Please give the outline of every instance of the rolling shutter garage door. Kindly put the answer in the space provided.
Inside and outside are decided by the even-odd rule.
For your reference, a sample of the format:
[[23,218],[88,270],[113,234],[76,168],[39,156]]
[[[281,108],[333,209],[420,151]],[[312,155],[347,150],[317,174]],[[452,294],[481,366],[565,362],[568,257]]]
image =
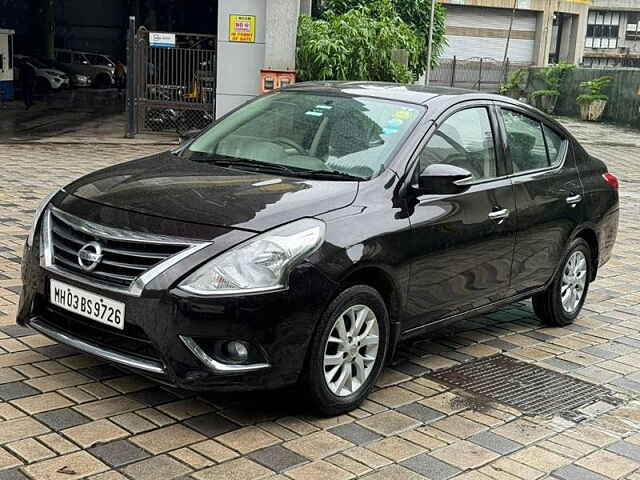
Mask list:
[[[506,38],[512,10],[481,7],[447,5],[446,35],[448,43],[444,50],[443,58],[451,58],[455,56],[459,59],[467,59],[475,57],[492,58],[498,60],[503,60]],[[511,62],[533,63],[536,23],[536,13],[531,11],[518,10],[514,19],[508,55]]]

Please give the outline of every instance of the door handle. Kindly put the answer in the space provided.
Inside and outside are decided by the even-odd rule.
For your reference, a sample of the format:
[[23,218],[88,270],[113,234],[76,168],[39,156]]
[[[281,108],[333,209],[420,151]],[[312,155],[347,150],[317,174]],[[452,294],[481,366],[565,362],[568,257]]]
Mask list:
[[577,204],[581,202],[582,200],[582,195],[578,194],[576,195],[570,196],[566,198],[566,203],[570,205],[573,208],[575,208]]
[[497,211],[493,211],[488,214],[488,217],[492,220],[496,221],[500,225],[505,219],[509,217],[510,213],[509,209],[505,208]]

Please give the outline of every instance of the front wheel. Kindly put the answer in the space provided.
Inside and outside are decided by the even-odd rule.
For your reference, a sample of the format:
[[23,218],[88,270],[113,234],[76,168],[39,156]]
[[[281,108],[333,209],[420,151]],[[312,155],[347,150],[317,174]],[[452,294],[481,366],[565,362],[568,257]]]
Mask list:
[[580,312],[586,298],[591,276],[592,263],[590,246],[582,239],[576,239],[571,244],[567,252],[563,258],[561,268],[558,272],[552,284],[542,293],[533,296],[532,301],[535,314],[547,324],[557,326],[565,326],[573,323]]
[[362,285],[356,285],[348,288],[339,294],[326,310],[319,323],[316,335],[311,344],[304,380],[310,398],[317,410],[326,415],[337,415],[353,410],[362,402],[373,386],[382,369],[389,339],[389,321],[387,308],[380,294],[373,288]]

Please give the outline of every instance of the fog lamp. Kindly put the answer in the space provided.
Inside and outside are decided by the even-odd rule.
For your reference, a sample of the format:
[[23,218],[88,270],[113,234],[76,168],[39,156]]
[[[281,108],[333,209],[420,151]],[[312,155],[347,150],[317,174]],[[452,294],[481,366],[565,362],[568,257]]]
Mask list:
[[226,353],[230,360],[237,362],[246,362],[249,355],[248,346],[245,342],[239,341],[231,341],[226,343],[225,347]]

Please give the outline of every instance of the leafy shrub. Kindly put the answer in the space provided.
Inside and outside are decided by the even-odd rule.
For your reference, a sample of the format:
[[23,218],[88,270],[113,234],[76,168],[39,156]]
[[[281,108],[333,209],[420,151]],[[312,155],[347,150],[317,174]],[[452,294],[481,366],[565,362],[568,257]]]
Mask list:
[[536,78],[542,81],[545,87],[544,89],[538,90],[531,93],[531,97],[534,98],[541,96],[554,96],[556,97],[560,95],[560,88],[567,73],[575,68],[575,64],[559,63],[545,68],[536,73]]
[[500,85],[499,89],[499,93],[503,95],[510,95],[517,97],[524,95],[529,71],[528,67],[523,67],[511,73],[508,77],[506,82]]
[[[379,0],[365,5],[361,5],[340,14],[330,10],[325,11],[320,19],[316,20],[304,15],[300,18],[297,43],[297,76],[300,81],[311,80],[366,80],[408,83],[412,81],[414,75],[421,71],[420,62],[423,45],[419,36],[397,14],[390,0]],[[407,51],[409,60],[408,68],[393,61],[391,52],[396,49],[403,49]]]
[[[412,27],[422,43],[421,48],[422,54],[420,58],[417,76],[421,75],[426,70],[427,62],[427,47],[430,22],[431,0],[391,0],[395,11],[405,23]],[[436,67],[438,58],[442,55],[444,48],[447,43],[445,35],[446,9],[444,5],[437,3],[434,14],[434,26],[432,40],[432,67]],[[353,9],[373,4],[370,0],[325,0],[325,8],[339,14],[343,14]]]
[[579,95],[577,98],[578,103],[583,104],[587,104],[597,100],[608,100],[608,96],[603,93],[603,90],[608,87],[614,78],[610,76],[603,76],[587,81],[581,82],[580,87],[587,90],[587,93]]

